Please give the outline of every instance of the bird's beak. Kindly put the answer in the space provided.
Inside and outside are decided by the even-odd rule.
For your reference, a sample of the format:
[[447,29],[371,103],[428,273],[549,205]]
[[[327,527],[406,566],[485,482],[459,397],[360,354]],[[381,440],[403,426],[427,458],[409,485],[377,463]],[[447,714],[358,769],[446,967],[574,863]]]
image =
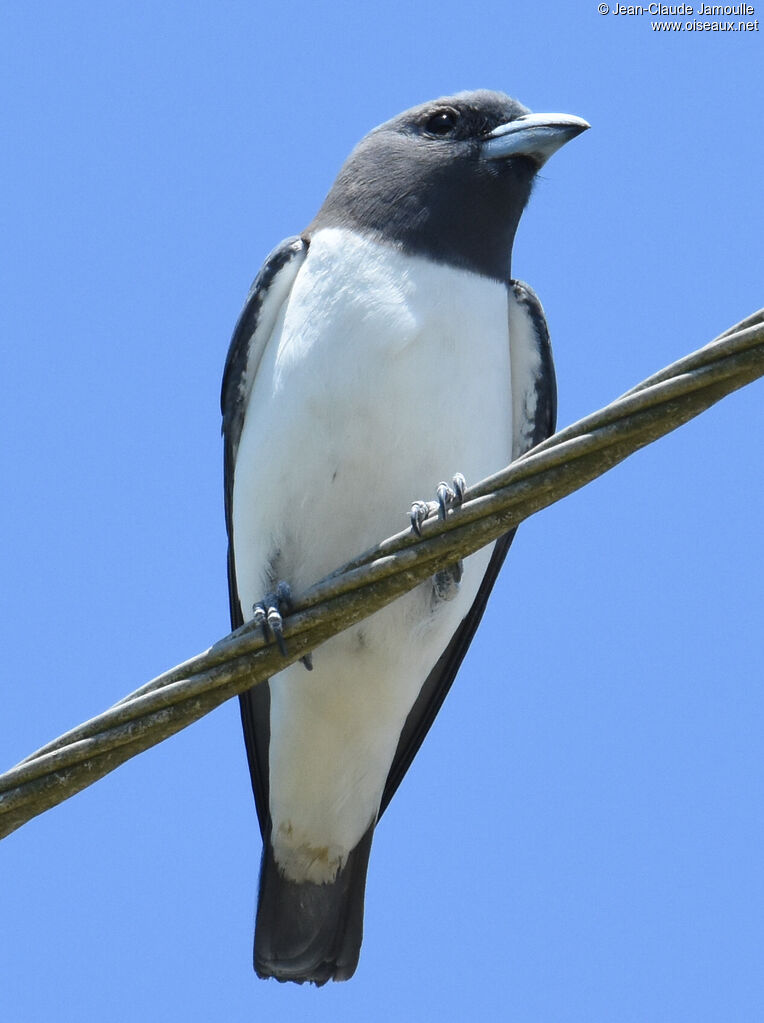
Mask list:
[[502,159],[518,155],[530,157],[540,166],[563,145],[590,127],[586,121],[573,115],[554,113],[530,113],[498,126],[488,134],[482,144],[481,156],[488,159]]

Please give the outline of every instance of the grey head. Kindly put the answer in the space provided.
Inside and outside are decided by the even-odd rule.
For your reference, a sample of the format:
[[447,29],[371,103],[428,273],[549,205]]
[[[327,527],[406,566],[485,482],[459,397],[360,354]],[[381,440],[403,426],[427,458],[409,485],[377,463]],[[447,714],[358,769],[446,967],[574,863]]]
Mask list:
[[583,119],[564,114],[535,114],[503,93],[481,90],[446,97],[414,107],[372,130],[357,145],[342,168],[318,214],[302,235],[306,238],[325,227],[351,228],[419,255],[504,281],[510,277],[511,248],[520,217],[527,203],[537,171],[552,153],[589,126]]

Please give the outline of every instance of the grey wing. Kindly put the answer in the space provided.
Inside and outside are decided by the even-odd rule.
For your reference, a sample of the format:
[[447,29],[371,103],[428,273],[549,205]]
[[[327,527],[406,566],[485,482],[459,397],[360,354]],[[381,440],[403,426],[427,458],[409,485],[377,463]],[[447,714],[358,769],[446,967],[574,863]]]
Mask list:
[[[264,349],[307,253],[308,243],[298,236],[286,240],[270,253],[253,284],[233,333],[225,365],[221,393],[221,409],[223,418],[225,510],[228,541],[228,576],[231,629],[239,627],[244,620],[237,590],[232,513],[233,481],[237,454],[248,401]],[[268,805],[269,688],[264,683],[240,695],[240,706],[249,766],[261,830],[266,828]]]
[[[518,457],[553,433],[556,425],[556,381],[549,333],[541,303],[533,290],[523,282],[509,281],[509,328],[513,421],[513,459]],[[478,627],[492,589],[515,534],[515,528],[497,540],[485,574],[473,604],[425,682],[407,718],[386,783],[380,807],[380,816],[388,805],[426,735],[450,688]]]
[[510,281],[509,321],[511,356],[513,422],[513,459],[517,458],[551,435],[556,428],[557,402],[556,378],[549,332],[543,308],[537,295],[529,285],[520,281]]

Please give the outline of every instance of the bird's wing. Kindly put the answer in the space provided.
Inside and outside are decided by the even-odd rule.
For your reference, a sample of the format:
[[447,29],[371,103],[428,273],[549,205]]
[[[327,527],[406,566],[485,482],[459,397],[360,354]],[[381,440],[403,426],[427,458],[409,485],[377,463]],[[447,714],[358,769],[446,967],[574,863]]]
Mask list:
[[[234,468],[247,404],[264,349],[307,253],[308,243],[299,237],[293,237],[281,243],[267,258],[250,289],[242,312],[234,330],[225,365],[221,395],[221,408],[223,417],[225,506],[228,541],[228,577],[231,626],[233,630],[244,623],[237,590],[234,554],[232,512]],[[250,771],[261,830],[265,829],[268,813],[268,779],[267,762],[269,738],[269,688],[264,683],[240,695],[240,706]]]
[[[509,281],[509,326],[513,422],[513,458],[517,458],[554,432],[556,420],[556,382],[549,334],[542,306],[534,291],[524,282]],[[386,783],[380,807],[380,817],[388,805],[424,739],[449,690],[481,620],[489,596],[515,534],[515,528],[497,540],[484,577],[472,606],[425,682],[407,718]]]

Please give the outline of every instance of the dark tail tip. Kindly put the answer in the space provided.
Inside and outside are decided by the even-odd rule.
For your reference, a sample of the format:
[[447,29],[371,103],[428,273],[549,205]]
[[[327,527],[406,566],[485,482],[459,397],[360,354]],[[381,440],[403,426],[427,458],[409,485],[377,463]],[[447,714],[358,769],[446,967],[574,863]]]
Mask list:
[[331,980],[349,980],[357,967],[362,939],[365,883],[373,829],[372,825],[349,855],[345,866],[330,884],[298,883],[285,878],[276,865],[269,836],[265,838],[261,870],[254,952],[254,968],[259,977],[299,983],[310,982],[320,986]]

